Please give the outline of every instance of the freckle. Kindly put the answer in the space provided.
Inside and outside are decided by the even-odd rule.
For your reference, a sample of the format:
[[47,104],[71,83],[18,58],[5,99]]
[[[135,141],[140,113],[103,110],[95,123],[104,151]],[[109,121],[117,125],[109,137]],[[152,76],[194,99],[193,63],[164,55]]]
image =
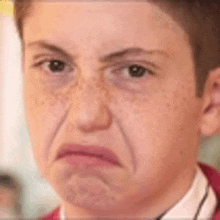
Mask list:
[[183,101],[186,102],[187,100],[187,98],[185,97],[183,97]]
[[170,104],[170,103],[166,103],[166,105],[169,109],[171,105]]
[[181,149],[180,154],[182,157],[183,155],[183,151]]
[[42,100],[38,103],[42,106],[45,104],[45,100]]

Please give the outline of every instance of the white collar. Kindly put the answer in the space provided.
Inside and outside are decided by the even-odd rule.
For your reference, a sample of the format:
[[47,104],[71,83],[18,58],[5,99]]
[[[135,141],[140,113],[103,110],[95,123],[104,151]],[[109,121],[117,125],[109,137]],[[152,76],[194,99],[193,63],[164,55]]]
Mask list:
[[[162,217],[159,219],[161,220],[176,219],[191,219],[195,220],[206,219],[211,219],[217,204],[217,199],[213,190],[211,186],[210,186],[206,177],[203,173],[199,167],[197,167],[197,172],[194,180],[190,189],[180,201]],[[60,220],[66,220],[64,207],[62,206],[61,205],[60,214]]]
[[59,214],[60,216],[60,220],[66,220],[66,218],[64,206],[61,206]]
[[217,199],[214,192],[207,179],[199,167],[198,166],[196,176],[194,180],[190,189],[189,190],[181,200],[172,208],[161,218],[162,220],[169,219],[204,219],[211,219],[212,216],[215,210],[217,203]]

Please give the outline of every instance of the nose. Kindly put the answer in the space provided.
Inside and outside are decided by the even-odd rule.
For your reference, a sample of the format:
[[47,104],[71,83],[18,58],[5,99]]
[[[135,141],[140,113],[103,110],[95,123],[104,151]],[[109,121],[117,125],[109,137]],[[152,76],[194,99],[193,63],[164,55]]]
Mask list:
[[73,113],[75,118],[74,123],[76,124],[77,128],[85,132],[91,132],[97,130],[101,130],[109,128],[112,119],[111,116],[110,111],[108,107],[108,102],[107,93],[103,88],[103,83],[99,82],[96,81],[98,80],[92,79],[87,79],[89,80],[84,80],[79,82],[78,88],[77,90],[77,94],[75,98],[73,98],[73,103],[72,103],[74,107],[71,109],[75,109]]

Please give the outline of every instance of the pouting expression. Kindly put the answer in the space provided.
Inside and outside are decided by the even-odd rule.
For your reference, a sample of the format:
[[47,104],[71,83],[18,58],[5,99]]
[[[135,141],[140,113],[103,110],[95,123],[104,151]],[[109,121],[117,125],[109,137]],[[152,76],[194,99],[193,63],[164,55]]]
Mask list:
[[[32,12],[24,23],[25,98],[27,117],[36,160],[41,171],[60,195],[63,200],[81,207],[87,207],[101,210],[129,208],[134,203],[142,202],[143,206],[153,200],[157,201],[172,189],[174,190],[178,184],[189,172],[191,164],[196,160],[201,102],[195,97],[195,70],[192,52],[187,35],[181,27],[167,14],[153,4],[140,2],[85,2],[70,1],[63,3],[52,2],[36,3],[32,6]],[[73,145],[100,146],[109,149],[116,154],[121,165],[109,166],[74,166],[62,159],[57,159],[62,147],[69,144]]]

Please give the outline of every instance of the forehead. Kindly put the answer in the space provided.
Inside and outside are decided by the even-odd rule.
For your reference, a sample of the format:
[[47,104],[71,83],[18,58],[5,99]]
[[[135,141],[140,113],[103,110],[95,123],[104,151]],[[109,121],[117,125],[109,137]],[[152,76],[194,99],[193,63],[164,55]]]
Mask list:
[[86,14],[92,18],[99,15],[108,15],[108,18],[111,14],[113,18],[115,15],[122,20],[125,18],[130,20],[128,21],[134,20],[138,21],[141,17],[144,18],[152,19],[157,25],[175,30],[178,26],[176,22],[173,20],[169,14],[164,12],[155,4],[145,1],[130,1],[132,0],[124,1],[125,0],[117,1],[80,1],[71,0],[67,1],[60,1],[48,0],[43,2],[39,1],[34,1],[32,5],[32,11],[31,16],[36,15],[41,15],[45,13],[52,18],[56,17],[58,22],[59,19],[64,19],[69,18],[67,19],[75,18],[83,14],[85,16]]
[[65,42],[69,41],[79,43],[80,39],[85,41],[87,36],[87,43],[91,44],[91,39],[101,39],[98,44],[106,44],[108,47],[110,44],[119,44],[124,43],[135,44],[139,42],[142,44],[158,38],[158,43],[162,44],[165,42],[165,38],[169,36],[171,42],[176,37],[188,42],[188,37],[182,28],[173,20],[171,16],[163,11],[155,5],[144,1],[139,2],[133,1],[113,1],[90,2],[68,1],[62,2],[48,1],[46,2],[34,2],[30,16],[24,21],[24,40],[36,38],[47,38],[51,39],[55,38]]

